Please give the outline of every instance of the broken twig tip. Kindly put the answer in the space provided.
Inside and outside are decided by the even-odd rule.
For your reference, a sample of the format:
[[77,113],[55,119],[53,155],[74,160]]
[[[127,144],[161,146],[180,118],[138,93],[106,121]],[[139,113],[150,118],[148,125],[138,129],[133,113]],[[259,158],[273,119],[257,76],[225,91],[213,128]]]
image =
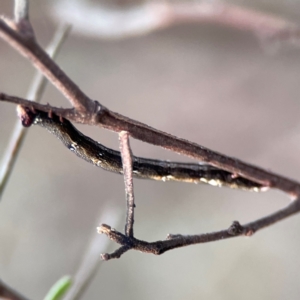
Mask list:
[[104,234],[102,233],[106,234],[110,232],[111,231],[113,231],[113,229],[109,226],[105,224],[101,224],[98,228],[97,226],[97,232],[100,234]]
[[100,256],[101,260],[105,261],[109,260],[109,255],[107,253],[104,253],[100,254]]

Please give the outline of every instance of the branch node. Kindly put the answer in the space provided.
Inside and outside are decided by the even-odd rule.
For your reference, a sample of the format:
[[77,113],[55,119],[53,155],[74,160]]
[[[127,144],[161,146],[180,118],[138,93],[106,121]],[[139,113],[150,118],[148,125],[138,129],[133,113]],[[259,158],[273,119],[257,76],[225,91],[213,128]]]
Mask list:
[[101,104],[96,100],[94,100],[94,107],[92,116],[91,121],[94,123],[92,124],[97,124],[101,123],[101,120],[109,111],[106,107]]
[[237,221],[233,221],[232,225],[229,227],[227,231],[229,235],[230,235],[234,236],[239,235],[244,231],[244,227]]
[[28,20],[24,19],[23,19],[16,23],[16,29],[18,33],[22,36],[22,38],[28,41],[35,41],[35,36],[34,31],[32,27],[30,22]]

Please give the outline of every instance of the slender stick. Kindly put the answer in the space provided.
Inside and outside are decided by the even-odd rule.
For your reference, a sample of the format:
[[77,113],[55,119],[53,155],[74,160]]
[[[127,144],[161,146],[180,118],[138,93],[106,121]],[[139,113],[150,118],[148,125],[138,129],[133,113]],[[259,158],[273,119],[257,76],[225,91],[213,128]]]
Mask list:
[[[102,262],[99,258],[99,253],[107,250],[109,246],[108,240],[107,238],[104,242],[101,238],[100,240],[98,235],[94,235],[89,245],[81,263],[73,279],[72,278],[73,283],[69,290],[68,290],[62,300],[75,300],[80,299],[88,287],[92,282],[100,267]],[[103,207],[100,218],[101,220],[106,219],[113,225],[111,226],[117,227],[121,219],[121,215],[119,211],[113,210],[107,207]]]
[[[26,130],[19,121],[17,121],[7,148],[5,152],[3,160],[1,164],[0,171],[0,200],[5,188],[14,166],[26,135]],[[39,72],[37,71],[27,94],[27,98],[33,101],[40,102],[42,97],[44,93],[47,82],[45,77]],[[61,26],[56,32],[53,39],[50,43],[48,47],[48,53],[53,60],[57,57],[58,53],[70,30],[70,26]]]
[[85,112],[91,109],[91,110],[95,109],[94,102],[90,100],[88,96],[84,94],[81,90],[62,70],[49,56],[33,39],[28,39],[12,29],[2,20],[0,18],[0,36],[24,56],[28,58],[36,68],[40,70],[44,75],[57,89],[61,91],[64,96],[70,101],[74,108],[81,112]]
[[241,161],[235,158],[230,157],[211,150],[195,143],[188,141],[158,130],[140,122],[131,119],[109,110],[103,107],[94,115],[83,118],[77,114],[73,109],[63,109],[31,102],[21,98],[0,93],[0,100],[12,103],[19,104],[47,112],[52,112],[67,119],[80,123],[95,125],[117,132],[126,131],[134,138],[154,145],[159,146],[177,153],[182,154],[238,175],[268,187],[278,189],[289,194],[290,197],[294,198],[300,195],[300,184],[294,180],[285,177]]
[[241,225],[236,221],[227,229],[215,232],[196,235],[182,235],[178,234],[174,235],[172,234],[168,235],[167,239],[162,241],[150,242],[139,240],[133,237],[129,237],[113,229],[109,225],[103,224],[98,227],[98,233],[107,235],[109,238],[122,246],[119,250],[118,257],[115,252],[112,254],[106,254],[102,255],[103,260],[107,260],[120,257],[123,253],[120,249],[127,247],[127,250],[132,249],[137,250],[141,252],[159,255],[173,249],[191,245],[216,241],[243,235],[251,236],[257,231],[275,223],[300,211],[300,200],[298,199],[286,207],[270,215],[244,225]]
[[0,299],[7,300],[27,300],[29,299],[22,295],[21,294],[10,287],[0,279]]
[[127,208],[127,212],[125,230],[125,235],[133,238],[134,211],[135,205],[134,201],[133,178],[132,174],[133,170],[132,161],[132,153],[130,148],[129,137],[128,132],[123,131],[119,133],[120,149],[122,160],[124,178],[126,198]]
[[[51,59],[35,41],[28,41],[21,36],[9,27],[5,22],[0,20],[0,35],[12,46],[22,54],[31,60],[36,67],[69,99],[75,110],[70,110],[56,109],[35,104],[33,107],[46,111],[52,110],[57,114],[77,122],[93,125],[97,125],[116,132],[127,131],[132,137],[154,145],[160,146],[177,153],[186,155],[195,159],[236,174],[259,183],[263,185],[282,190],[293,197],[300,195],[300,183],[269,172],[241,161],[210,150],[201,146],[157,130],[139,122],[133,120],[109,110],[97,102],[93,101],[86,96],[78,87]],[[29,105],[27,102],[15,97],[10,97],[4,94],[0,94],[0,99],[20,104]]]

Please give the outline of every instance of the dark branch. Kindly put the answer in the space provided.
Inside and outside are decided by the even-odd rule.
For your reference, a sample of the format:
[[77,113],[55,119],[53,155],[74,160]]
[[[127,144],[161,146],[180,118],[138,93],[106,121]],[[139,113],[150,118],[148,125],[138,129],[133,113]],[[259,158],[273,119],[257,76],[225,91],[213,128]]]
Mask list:
[[111,254],[107,253],[101,254],[101,259],[104,260],[118,259],[119,258],[130,249],[128,246],[122,246],[116,250],[112,253]]
[[146,253],[151,253],[157,255],[162,254],[170,250],[191,245],[216,241],[244,235],[249,236],[253,235],[257,231],[275,223],[300,211],[300,200],[296,200],[285,208],[265,217],[244,225],[240,225],[236,220],[228,229],[204,234],[194,235],[183,235],[177,234],[175,235],[169,234],[166,240],[151,242],[150,243],[145,241],[139,240],[133,237],[129,237],[119,232],[104,223],[98,227],[98,233],[107,235],[112,240],[121,245],[122,247],[112,254],[103,254],[102,258],[106,260],[118,258],[125,252],[131,249]]

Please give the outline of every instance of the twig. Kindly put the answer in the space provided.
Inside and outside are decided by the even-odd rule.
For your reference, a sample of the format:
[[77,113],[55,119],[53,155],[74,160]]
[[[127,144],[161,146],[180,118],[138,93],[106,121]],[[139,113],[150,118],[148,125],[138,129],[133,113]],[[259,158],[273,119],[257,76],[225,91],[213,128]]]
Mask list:
[[[117,259],[119,258],[125,253],[129,250],[132,249],[131,246],[130,246],[124,245],[126,246],[122,246],[116,250],[112,253],[105,253],[101,254],[101,259],[107,261],[113,259]],[[103,224],[99,227],[98,228],[98,233],[102,233],[100,227],[104,226],[104,224]],[[113,231],[114,231],[114,229],[110,229]],[[130,239],[134,239],[133,237]],[[122,235],[121,232],[120,234]]]
[[169,234],[166,240],[153,242],[149,243],[132,237],[129,237],[111,228],[109,225],[103,224],[98,227],[98,233],[107,235],[112,240],[123,246],[118,249],[119,253],[108,254],[102,255],[103,260],[107,260],[120,257],[123,253],[120,249],[125,249],[125,251],[132,249],[137,250],[141,252],[159,255],[173,249],[191,245],[216,241],[239,236],[243,235],[247,236],[251,236],[257,231],[275,223],[300,211],[300,200],[298,199],[286,207],[270,215],[244,225],[240,225],[236,220],[228,229],[204,234],[194,235],[183,235],[177,234],[175,235]]
[[122,160],[124,178],[127,209],[127,213],[125,229],[125,235],[131,237],[133,236],[134,214],[134,210],[135,206],[134,199],[133,180],[132,173],[133,169],[132,162],[132,153],[130,148],[129,137],[128,133],[124,131],[119,133],[120,149]]
[[[30,59],[35,66],[66,96],[73,105],[73,109],[60,109],[35,103],[16,97],[0,94],[2,100],[26,106],[30,109],[39,109],[50,113],[54,112],[58,115],[77,122],[93,125],[97,125],[116,132],[127,131],[132,137],[154,145],[160,146],[166,149],[189,156],[195,159],[225,170],[266,186],[281,190],[298,199],[300,195],[300,183],[264,170],[241,161],[210,150],[194,143],[176,137],[160,131],[109,110],[96,101],[93,101],[79,89],[77,85],[63,72],[33,39],[29,40],[20,33],[14,30],[0,19],[0,34],[6,41],[23,55]],[[115,240],[123,246],[112,254],[109,258],[115,258],[132,248],[142,251],[160,254],[168,250],[192,244],[213,241],[243,234],[249,235],[262,228],[275,223],[300,211],[299,199],[285,208],[269,216],[243,226],[236,223],[227,230],[201,235],[191,236],[171,235],[168,240],[149,243],[135,239],[133,236],[126,236],[112,229],[107,224],[99,227],[99,232],[107,234],[110,238]],[[33,121],[29,119],[23,120],[25,125]],[[104,255],[104,259],[108,258]]]
[[0,299],[7,300],[28,300],[28,298],[27,298],[7,285],[7,284],[0,280]]
[[40,70],[44,75],[57,89],[61,91],[66,98],[70,101],[73,107],[77,109],[78,113],[87,113],[91,110],[93,111],[95,108],[94,102],[89,99],[80,89],[61,69],[49,56],[35,41],[31,39],[29,40],[18,32],[14,31],[11,27],[6,24],[6,22],[0,19],[0,36],[24,56],[28,58],[36,68]]
[[29,42],[8,26],[5,22],[0,20],[0,35],[17,50],[32,61],[33,63],[70,101],[75,109],[60,109],[34,104],[28,105],[29,103],[16,97],[10,97],[4,94],[0,94],[0,99],[19,104],[47,111],[53,110],[56,114],[77,122],[92,125],[97,125],[116,132],[127,131],[134,138],[154,145],[159,146],[177,153],[186,155],[197,160],[205,162],[214,166],[236,174],[259,183],[263,185],[278,189],[288,193],[293,197],[300,195],[300,185],[299,183],[245,163],[239,160],[225,156],[183,139],[180,139],[166,133],[162,132],[109,110],[98,102],[93,101],[80,90],[77,86],[51,59],[35,41]]
[[[22,145],[26,134],[25,128],[21,124],[19,121],[17,121],[7,148],[4,155],[4,158],[1,164],[0,173],[0,200],[2,196],[7,183],[14,166]],[[27,98],[33,101],[40,102],[44,92],[47,82],[45,77],[41,73],[37,72],[34,78],[27,94]],[[55,59],[60,49],[70,30],[70,26],[61,26],[57,31],[53,39],[50,43],[48,47],[48,51],[49,56]]]
[[[128,132],[123,131],[119,133],[120,150],[122,159],[122,161],[124,178],[126,199],[127,208],[126,211],[125,236],[129,238],[134,238],[133,228],[134,222],[134,211],[135,205],[134,201],[133,178],[132,174],[133,169],[132,160],[133,155],[130,147],[129,138]],[[110,254],[106,253],[101,254],[101,258],[104,260],[108,260],[118,258],[127,251],[131,249],[131,246],[128,244],[122,246]],[[99,233],[101,229],[99,228],[103,226],[103,225],[97,228]]]
[[[101,265],[101,261],[98,254],[108,250],[108,240],[103,241],[98,235],[94,235],[89,245],[81,263],[72,281],[74,282],[63,298],[63,300],[75,300],[80,299],[96,275],[98,270]],[[109,220],[110,223],[114,226],[118,226],[121,219],[120,214],[117,210],[112,211],[108,208],[104,208],[99,219],[103,220],[104,218]]]
[[154,145],[159,146],[177,153],[182,154],[238,175],[271,188],[278,189],[289,194],[293,198],[300,194],[300,184],[295,181],[273,173],[231,157],[226,156],[199,145],[171,135],[153,128],[147,125],[113,112],[102,106],[98,112],[89,119],[89,116],[84,119],[80,116],[72,109],[64,109],[30,102],[22,98],[9,96],[0,92],[0,99],[11,103],[20,104],[30,108],[30,107],[47,112],[51,111],[56,114],[65,118],[79,123],[83,121],[84,124],[97,125],[116,132],[126,131],[134,138]]

